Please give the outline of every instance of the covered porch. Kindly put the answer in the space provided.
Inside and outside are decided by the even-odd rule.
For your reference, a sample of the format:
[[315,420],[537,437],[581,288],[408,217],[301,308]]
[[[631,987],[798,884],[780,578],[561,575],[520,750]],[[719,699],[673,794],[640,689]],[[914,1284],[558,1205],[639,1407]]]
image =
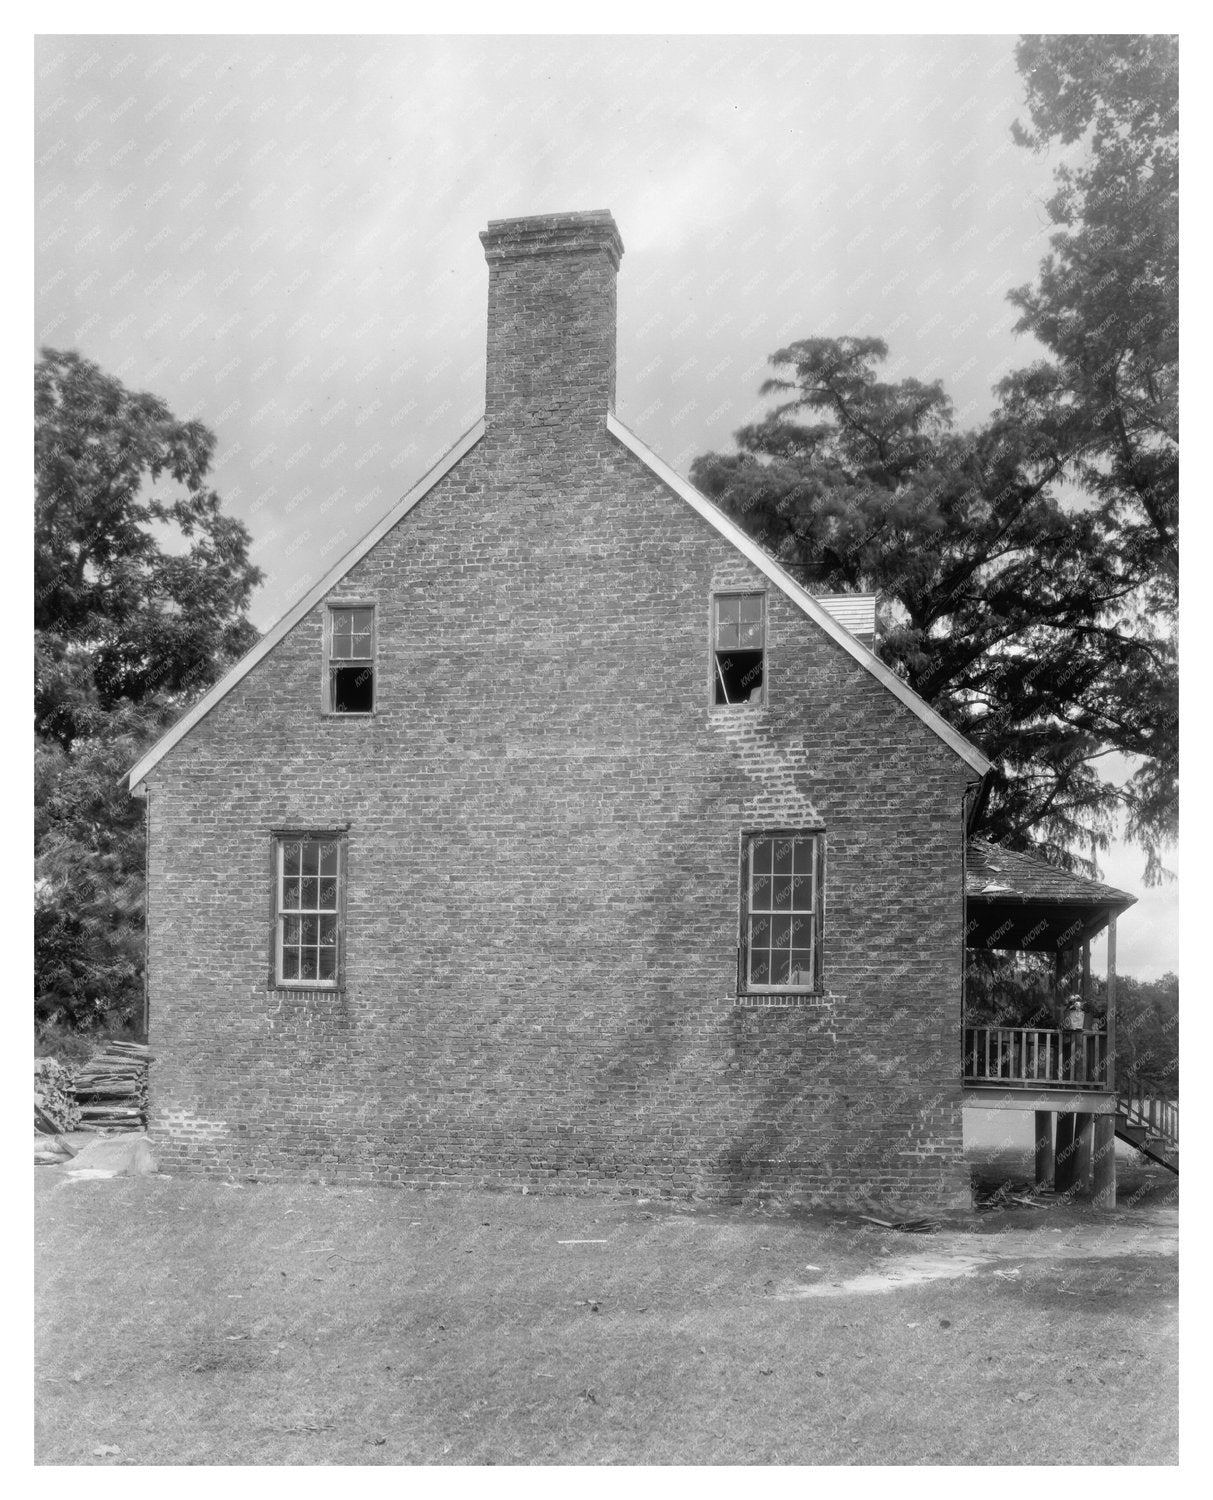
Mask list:
[[[1063,1192],[1093,1188],[1099,1206],[1115,1205],[1115,1138],[1118,1105],[1115,1060],[1116,920],[1137,898],[1107,885],[1057,869],[1037,858],[972,838],[966,851],[966,977],[961,1086],[965,1103],[984,1107],[1035,1112],[1037,1182]],[[1028,973],[1018,975],[1001,998],[996,987],[978,996],[969,978],[970,958],[993,953],[1037,955]],[[1102,987],[1092,981],[1091,942],[1107,931],[1107,975]]]

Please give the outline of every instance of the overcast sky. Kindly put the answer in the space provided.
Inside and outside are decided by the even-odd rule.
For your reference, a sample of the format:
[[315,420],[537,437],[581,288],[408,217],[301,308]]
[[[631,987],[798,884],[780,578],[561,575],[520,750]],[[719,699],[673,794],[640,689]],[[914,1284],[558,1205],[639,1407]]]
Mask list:
[[[482,413],[487,271],[477,234],[491,218],[605,207],[614,213],[625,247],[619,282],[618,414],[680,472],[765,407],[757,397],[768,354],[798,337],[878,334],[890,344],[889,375],[943,379],[963,427],[989,414],[994,382],[1041,351],[1014,330],[1007,290],[1032,279],[1048,241],[1047,199],[1055,160],[1016,148],[1009,131],[1024,99],[1010,37],[44,37],[36,44],[36,344],[78,352],[218,434],[214,487],[253,533],[253,557],[266,574],[251,615],[269,627]],[[1120,967],[1146,978],[1177,967],[1177,889],[1142,890],[1140,855],[1118,849],[1104,876],[1142,898],[1120,923]]]

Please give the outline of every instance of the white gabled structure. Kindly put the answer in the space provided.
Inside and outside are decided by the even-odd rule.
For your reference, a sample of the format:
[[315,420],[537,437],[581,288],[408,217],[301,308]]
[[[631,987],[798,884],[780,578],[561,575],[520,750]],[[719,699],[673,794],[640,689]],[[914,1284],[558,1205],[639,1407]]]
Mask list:
[[[854,636],[825,605],[808,592],[716,506],[660,458],[613,414],[607,413],[607,430],[657,477],[689,505],[777,586],[786,596],[983,778],[992,764]],[[486,430],[483,417],[387,512],[368,534],[319,580],[283,618],[153,746],[128,774],[128,786],[134,793],[153,767],[306,616],[340,581],[478,442]]]

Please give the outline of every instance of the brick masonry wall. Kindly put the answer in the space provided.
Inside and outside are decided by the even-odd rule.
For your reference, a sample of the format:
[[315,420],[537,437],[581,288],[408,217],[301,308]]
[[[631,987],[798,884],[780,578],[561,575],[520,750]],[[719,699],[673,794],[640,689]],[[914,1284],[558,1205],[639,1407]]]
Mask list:
[[[152,1124],[166,1167],[330,1181],[623,1189],[724,1198],[761,1189],[844,1203],[873,1192],[908,1202],[967,1201],[959,1109],[962,799],[969,768],[607,433],[602,424],[497,425],[333,591],[379,602],[378,710],[372,720],[322,716],[322,608],[312,611],[150,774]],[[741,1009],[734,1003],[741,831],[824,823],[827,830],[824,1000],[789,1009]],[[272,828],[348,825],[346,990],[340,994],[269,989]],[[768,590],[768,704],[730,709],[710,706],[710,596],[714,585]]]

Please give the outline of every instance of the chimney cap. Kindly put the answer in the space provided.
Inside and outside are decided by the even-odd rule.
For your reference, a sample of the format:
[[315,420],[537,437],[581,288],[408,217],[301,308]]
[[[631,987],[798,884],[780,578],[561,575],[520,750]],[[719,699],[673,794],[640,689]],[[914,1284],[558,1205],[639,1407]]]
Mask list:
[[488,262],[544,255],[576,254],[598,250],[604,251],[617,271],[623,251],[623,244],[613,217],[607,209],[491,221],[480,236]]

